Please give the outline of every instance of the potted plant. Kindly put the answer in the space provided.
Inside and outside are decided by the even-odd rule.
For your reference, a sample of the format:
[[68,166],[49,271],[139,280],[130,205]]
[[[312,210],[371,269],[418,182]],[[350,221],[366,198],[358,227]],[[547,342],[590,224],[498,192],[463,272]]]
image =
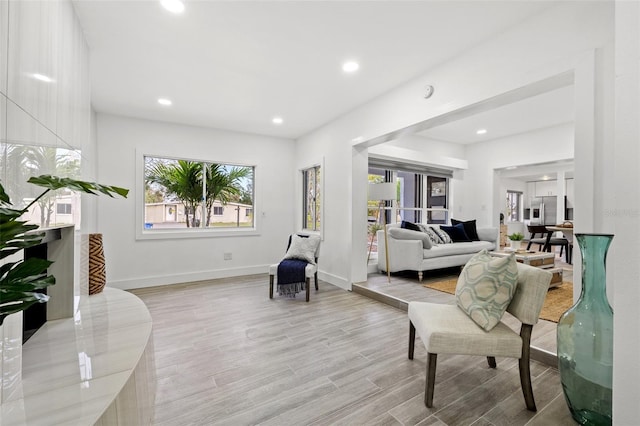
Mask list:
[[[101,193],[110,196],[119,195],[126,198],[128,189],[65,178],[45,175],[37,177],[31,177],[28,182],[46,189],[22,210],[14,208],[1,183],[0,186],[0,261],[27,248],[33,247],[41,243],[45,233],[35,231],[40,227],[20,219],[35,203],[49,192],[64,188],[83,192],[94,195]],[[0,327],[8,315],[23,311],[34,304],[47,302],[50,297],[37,291],[55,284],[55,277],[47,275],[47,269],[53,262],[35,257],[26,260],[8,261],[0,265]]]
[[521,247],[521,243],[525,236],[521,233],[515,232],[517,233],[512,233],[511,235],[507,235],[510,241],[510,246],[513,250],[518,251]]

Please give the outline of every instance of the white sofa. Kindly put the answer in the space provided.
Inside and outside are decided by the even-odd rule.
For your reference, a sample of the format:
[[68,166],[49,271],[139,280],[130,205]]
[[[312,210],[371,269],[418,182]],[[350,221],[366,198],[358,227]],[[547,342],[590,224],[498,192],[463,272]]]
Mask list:
[[[465,265],[473,255],[483,249],[496,250],[499,246],[499,228],[488,227],[477,229],[478,236],[481,241],[461,242],[433,245],[429,249],[424,249],[422,240],[413,239],[396,238],[387,233],[388,237],[389,261],[390,272],[396,272],[408,270],[417,271],[419,280],[422,281],[424,271]],[[386,272],[386,261],[384,237],[384,231],[380,230],[377,234],[378,248],[378,270]],[[400,228],[400,224],[388,224],[387,231],[392,228]],[[434,227],[439,225],[428,225]]]

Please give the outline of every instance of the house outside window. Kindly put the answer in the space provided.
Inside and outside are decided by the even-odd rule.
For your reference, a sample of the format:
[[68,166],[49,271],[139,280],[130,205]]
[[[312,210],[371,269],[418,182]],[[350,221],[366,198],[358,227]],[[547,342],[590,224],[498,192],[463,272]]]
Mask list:
[[143,221],[140,225],[145,232],[152,233],[159,229],[187,229],[238,228],[255,228],[254,216],[239,215],[240,208],[254,208],[254,185],[255,167],[213,162],[150,156],[144,156],[144,208]]
[[519,222],[522,220],[521,211],[522,199],[523,193],[518,191],[514,191],[508,190],[506,197],[506,220],[512,222]]
[[303,229],[313,231],[320,231],[321,227],[321,170],[320,166],[315,166],[302,171],[303,183]]

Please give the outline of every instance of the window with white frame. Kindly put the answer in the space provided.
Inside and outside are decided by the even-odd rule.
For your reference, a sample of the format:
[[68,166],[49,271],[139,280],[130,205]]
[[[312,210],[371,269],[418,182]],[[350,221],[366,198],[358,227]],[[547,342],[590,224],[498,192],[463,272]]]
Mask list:
[[71,214],[72,212],[72,205],[69,203],[57,203],[56,206],[56,213],[59,214]]
[[304,170],[302,170],[303,190],[303,229],[313,231],[320,231],[321,227],[321,166],[315,166]]
[[229,204],[233,206],[243,205],[251,208],[254,204],[254,185],[255,167],[205,161],[148,156],[144,156],[144,202],[143,229],[150,231],[161,229],[173,229],[250,228],[255,226],[253,215],[243,216],[235,213],[227,215],[223,207]]
[[522,192],[516,191],[507,190],[506,199],[506,220],[513,222],[518,222],[522,220],[521,211],[522,198],[523,194]]

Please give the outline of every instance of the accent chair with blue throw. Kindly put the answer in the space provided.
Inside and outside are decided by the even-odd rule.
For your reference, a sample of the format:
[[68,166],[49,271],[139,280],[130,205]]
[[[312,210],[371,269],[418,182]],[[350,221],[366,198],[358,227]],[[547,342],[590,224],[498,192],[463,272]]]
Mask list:
[[310,290],[310,282],[313,277],[316,291],[318,290],[317,264],[320,248],[320,237],[316,235],[294,234],[290,235],[286,253],[284,257],[278,264],[274,264],[269,267],[269,299],[273,298],[274,281],[277,285],[278,295],[294,298],[296,294],[305,289],[306,295],[306,302],[309,302]]

